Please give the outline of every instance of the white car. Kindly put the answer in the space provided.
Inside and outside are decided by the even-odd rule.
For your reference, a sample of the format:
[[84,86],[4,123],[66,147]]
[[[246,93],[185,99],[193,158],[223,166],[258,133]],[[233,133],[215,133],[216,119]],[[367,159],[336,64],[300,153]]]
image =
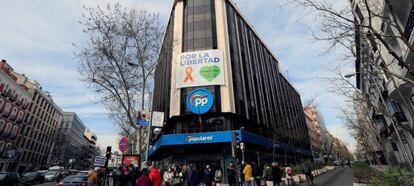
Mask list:
[[59,175],[59,172],[51,171],[49,171],[45,173],[45,181],[48,182],[55,181],[57,176]]

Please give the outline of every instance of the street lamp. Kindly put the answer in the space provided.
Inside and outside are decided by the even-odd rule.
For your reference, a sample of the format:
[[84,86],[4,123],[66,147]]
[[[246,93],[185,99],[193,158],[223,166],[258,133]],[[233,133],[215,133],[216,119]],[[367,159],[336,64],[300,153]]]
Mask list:
[[356,73],[349,73],[344,75],[345,78],[350,78],[356,75],[358,72],[354,72]]

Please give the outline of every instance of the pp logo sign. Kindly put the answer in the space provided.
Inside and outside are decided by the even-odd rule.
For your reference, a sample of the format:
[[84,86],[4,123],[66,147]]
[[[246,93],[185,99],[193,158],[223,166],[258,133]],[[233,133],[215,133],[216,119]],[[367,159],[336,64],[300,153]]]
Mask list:
[[192,113],[197,114],[203,114],[207,112],[212,108],[214,101],[213,94],[212,96],[211,92],[206,89],[198,88],[200,89],[196,89],[190,93],[187,97],[186,103],[187,107]]

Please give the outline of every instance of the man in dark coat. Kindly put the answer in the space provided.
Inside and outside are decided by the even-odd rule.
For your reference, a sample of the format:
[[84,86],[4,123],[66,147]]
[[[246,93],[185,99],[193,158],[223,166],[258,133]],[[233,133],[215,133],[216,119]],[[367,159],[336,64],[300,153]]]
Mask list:
[[280,186],[280,182],[282,181],[281,178],[281,170],[278,164],[279,163],[273,162],[272,165],[272,174],[273,182],[273,186]]
[[210,166],[211,165],[206,165],[206,169],[205,167],[203,175],[205,185],[208,186],[212,186],[213,179],[214,175],[213,171]]
[[229,186],[236,186],[236,173],[235,166],[233,162],[230,162],[227,168],[227,173]]

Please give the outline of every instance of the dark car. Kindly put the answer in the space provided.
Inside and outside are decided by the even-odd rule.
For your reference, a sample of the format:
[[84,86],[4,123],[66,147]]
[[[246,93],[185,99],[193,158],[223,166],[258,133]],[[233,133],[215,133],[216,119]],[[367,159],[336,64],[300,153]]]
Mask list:
[[16,186],[18,185],[18,181],[19,177],[17,173],[9,172],[1,172],[0,175],[0,186]]
[[71,175],[73,176],[68,176],[56,185],[59,186],[87,186],[87,176],[75,175]]
[[40,183],[44,183],[45,179],[45,176],[40,172],[30,172],[23,174],[23,175],[19,180],[20,183],[23,184],[31,184]]

